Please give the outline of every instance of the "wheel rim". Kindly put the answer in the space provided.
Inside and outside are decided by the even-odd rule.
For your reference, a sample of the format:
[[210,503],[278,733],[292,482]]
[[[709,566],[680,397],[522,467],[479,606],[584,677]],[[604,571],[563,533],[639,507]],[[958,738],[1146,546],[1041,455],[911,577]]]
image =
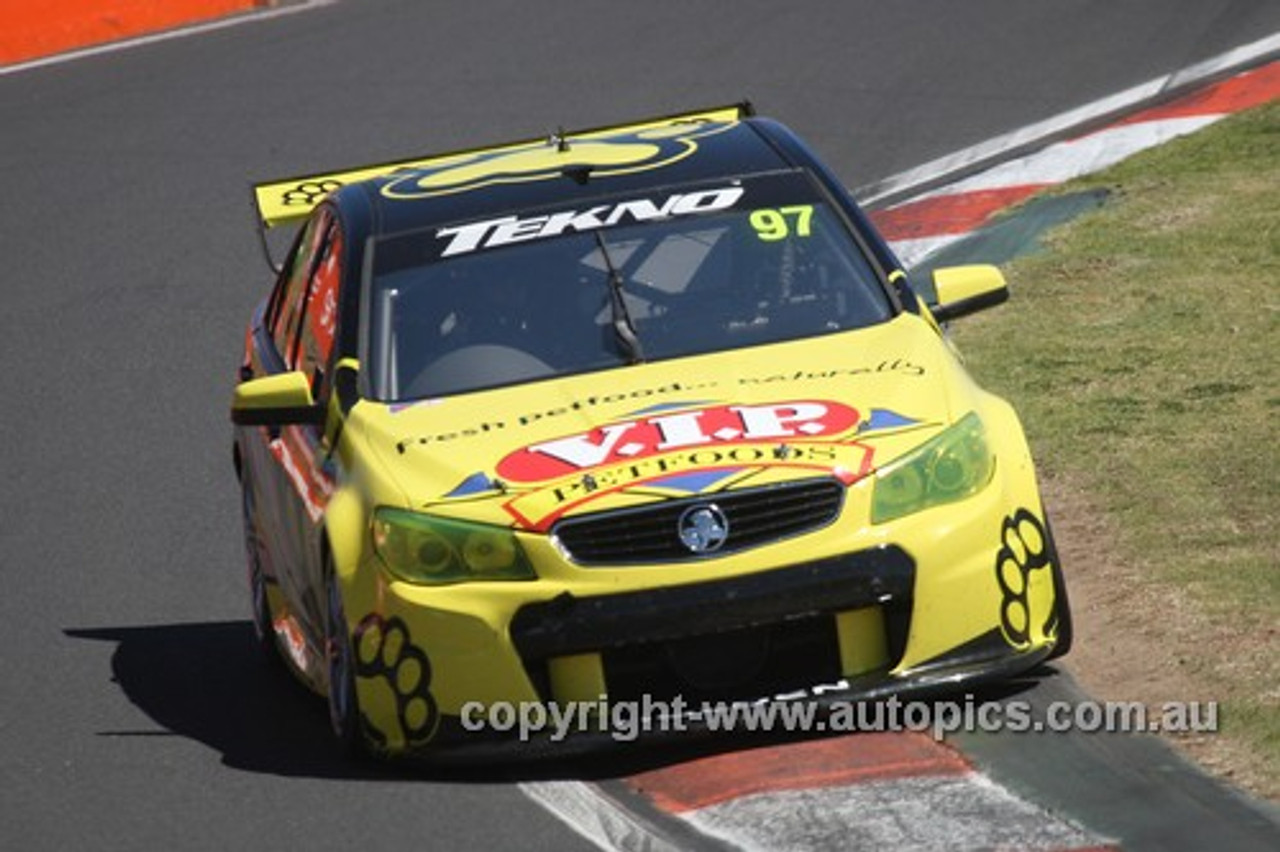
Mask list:
[[242,483],[242,507],[247,567],[255,634],[260,642],[274,641],[271,615],[268,598],[266,577],[261,567],[259,544],[254,517],[254,505],[249,483]]
[[251,594],[254,617],[254,627],[259,639],[267,639],[270,620],[268,612],[268,603],[265,579],[259,566],[255,563],[251,568]]

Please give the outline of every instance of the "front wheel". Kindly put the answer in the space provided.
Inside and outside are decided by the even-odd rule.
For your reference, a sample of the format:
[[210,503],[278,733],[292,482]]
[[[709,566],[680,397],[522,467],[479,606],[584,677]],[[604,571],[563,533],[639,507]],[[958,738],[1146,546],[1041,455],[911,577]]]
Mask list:
[[1052,528],[1046,515],[1045,527],[1052,556],[1051,566],[1055,601],[1056,639],[1054,647],[1047,659],[1055,659],[1066,655],[1071,649],[1074,639],[1072,616],[1060,556],[1053,538]]
[[339,584],[331,569],[326,574],[327,616],[325,622],[325,647],[328,675],[328,705],[331,725],[343,755],[347,757],[360,757],[367,754],[355,680],[355,658],[344,612]]

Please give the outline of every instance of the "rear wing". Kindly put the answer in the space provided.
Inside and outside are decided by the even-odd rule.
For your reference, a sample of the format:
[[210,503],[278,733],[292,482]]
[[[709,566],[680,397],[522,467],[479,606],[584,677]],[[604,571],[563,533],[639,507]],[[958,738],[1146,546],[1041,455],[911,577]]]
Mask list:
[[294,177],[254,184],[253,189],[258,227],[269,264],[278,270],[266,242],[266,233],[269,229],[301,222],[330,193],[351,183],[388,176],[401,171],[427,170],[486,153],[497,153],[546,144],[564,144],[571,139],[584,139],[637,132],[677,124],[733,121],[755,114],[750,102],[743,101],[732,105],[665,116],[631,123],[572,131],[561,130],[547,136],[494,146],[461,150],[338,171]]

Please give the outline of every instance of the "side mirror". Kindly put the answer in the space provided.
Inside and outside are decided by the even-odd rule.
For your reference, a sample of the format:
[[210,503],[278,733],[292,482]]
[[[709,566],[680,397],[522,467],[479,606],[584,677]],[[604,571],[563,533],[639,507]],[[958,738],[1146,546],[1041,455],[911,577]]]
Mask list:
[[333,386],[334,394],[338,401],[341,413],[345,416],[359,399],[358,383],[360,366],[358,359],[347,357],[339,359],[335,369]]
[[313,402],[309,381],[304,373],[296,371],[257,378],[241,383],[235,388],[231,411],[231,419],[234,424],[242,426],[276,426],[312,424],[321,425],[325,422],[325,409]]
[[942,268],[933,271],[932,278],[936,294],[936,303],[929,305],[934,318],[940,323],[947,322],[1005,302],[1009,296],[1008,286],[1002,273],[997,267],[989,265],[968,265]]

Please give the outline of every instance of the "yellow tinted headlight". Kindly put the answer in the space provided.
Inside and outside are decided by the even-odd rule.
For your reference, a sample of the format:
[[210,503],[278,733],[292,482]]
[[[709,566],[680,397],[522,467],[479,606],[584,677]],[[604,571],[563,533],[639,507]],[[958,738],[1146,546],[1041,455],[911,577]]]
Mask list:
[[373,523],[373,539],[375,551],[389,572],[399,579],[415,584],[436,585],[481,580],[527,580],[536,578],[532,567],[512,532],[506,528],[462,522],[405,510],[384,507],[376,510]]
[[935,506],[963,499],[981,490],[990,480],[994,472],[995,461],[987,442],[983,425],[975,413],[970,413],[939,435],[876,473],[871,516],[872,523],[881,523]]

